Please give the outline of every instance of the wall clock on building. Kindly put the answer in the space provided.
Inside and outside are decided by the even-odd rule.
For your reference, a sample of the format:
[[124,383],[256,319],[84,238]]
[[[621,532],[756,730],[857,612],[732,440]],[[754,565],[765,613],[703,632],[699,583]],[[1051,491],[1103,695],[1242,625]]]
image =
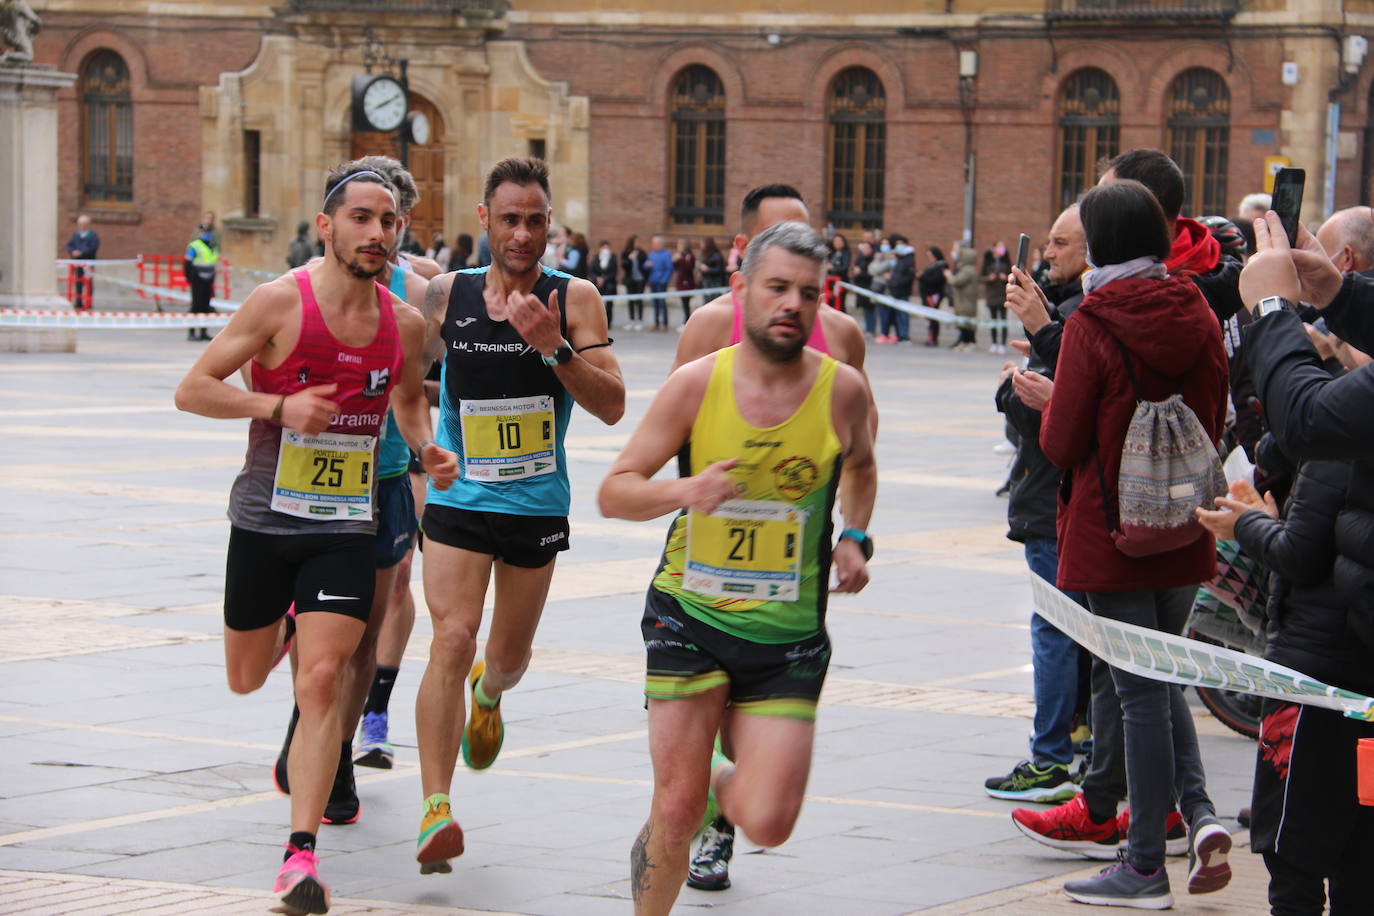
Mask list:
[[354,77],[353,88],[353,111],[356,129],[384,132],[391,132],[399,128],[406,118],[408,106],[405,90],[397,80],[387,75],[363,75]]
[[431,135],[431,127],[429,119],[425,113],[418,111],[414,111],[408,115],[407,124],[408,143],[423,147],[429,140]]

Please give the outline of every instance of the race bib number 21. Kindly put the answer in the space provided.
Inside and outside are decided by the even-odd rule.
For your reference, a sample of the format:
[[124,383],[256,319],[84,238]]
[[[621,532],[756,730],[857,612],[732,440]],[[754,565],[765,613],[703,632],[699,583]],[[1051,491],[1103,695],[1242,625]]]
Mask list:
[[801,576],[802,544],[805,515],[794,506],[781,501],[728,500],[709,515],[693,512],[688,515],[687,554],[683,584],[688,590],[717,597],[751,600],[794,601],[798,599]]

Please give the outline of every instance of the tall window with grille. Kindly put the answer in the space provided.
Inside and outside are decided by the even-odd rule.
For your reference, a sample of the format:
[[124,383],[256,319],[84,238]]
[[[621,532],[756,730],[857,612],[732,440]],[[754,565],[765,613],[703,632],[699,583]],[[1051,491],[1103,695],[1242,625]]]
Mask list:
[[877,75],[866,68],[852,67],[840,72],[832,82],[828,99],[829,169],[826,208],[827,220],[837,228],[878,228],[882,225],[885,173],[885,91]]
[[131,202],[133,197],[133,110],[129,71],[123,59],[112,50],[101,50],[89,55],[80,72],[82,173],[84,201],[94,203],[116,203]]
[[670,221],[679,226],[724,227],[726,143],[726,101],[723,83],[714,71],[705,66],[693,65],[680,72],[673,82],[670,101]]
[[1058,206],[1061,210],[1071,205],[1079,195],[1095,183],[1095,166],[1100,159],[1114,157],[1119,151],[1119,125],[1120,103],[1117,85],[1108,74],[1098,68],[1085,68],[1074,72],[1064,81],[1059,107],[1058,130],[1059,134],[1057,172]]
[[1364,133],[1363,153],[1359,199],[1362,205],[1368,206],[1374,203],[1374,85],[1371,85],[1369,96],[1366,100],[1366,127]]
[[1174,80],[1167,99],[1169,153],[1183,172],[1185,180],[1185,212],[1197,215],[1224,214],[1228,212],[1226,201],[1229,135],[1229,91],[1221,76],[1208,68],[1193,68],[1182,73]]

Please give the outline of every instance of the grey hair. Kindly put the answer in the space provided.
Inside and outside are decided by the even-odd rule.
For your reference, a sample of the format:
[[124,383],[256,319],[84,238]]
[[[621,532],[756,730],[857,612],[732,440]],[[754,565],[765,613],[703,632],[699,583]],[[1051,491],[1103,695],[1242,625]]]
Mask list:
[[767,249],[779,247],[789,252],[809,259],[821,265],[828,260],[830,250],[824,239],[808,225],[794,220],[770,225],[751,240],[742,259],[741,270],[747,278],[752,278]]
[[1244,196],[1241,201],[1238,210],[1255,209],[1263,212],[1271,209],[1272,203],[1271,195],[1258,192]]

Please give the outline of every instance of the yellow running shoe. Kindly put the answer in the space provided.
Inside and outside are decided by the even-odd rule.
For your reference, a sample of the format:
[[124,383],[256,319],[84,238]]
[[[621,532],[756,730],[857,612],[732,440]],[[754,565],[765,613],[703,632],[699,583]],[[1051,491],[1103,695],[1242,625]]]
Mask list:
[[464,850],[463,832],[452,816],[450,801],[448,795],[436,793],[426,800],[426,809],[421,823],[417,846],[416,860],[420,863],[420,874],[447,873],[453,871],[448,859],[460,856]]
[[473,667],[469,676],[469,684],[472,697],[466,726],[461,745],[462,755],[466,765],[475,770],[484,770],[494,763],[502,747],[504,736],[504,729],[500,709],[500,701],[493,707],[482,706],[476,699],[475,689],[485,670],[485,663],[479,660]]

